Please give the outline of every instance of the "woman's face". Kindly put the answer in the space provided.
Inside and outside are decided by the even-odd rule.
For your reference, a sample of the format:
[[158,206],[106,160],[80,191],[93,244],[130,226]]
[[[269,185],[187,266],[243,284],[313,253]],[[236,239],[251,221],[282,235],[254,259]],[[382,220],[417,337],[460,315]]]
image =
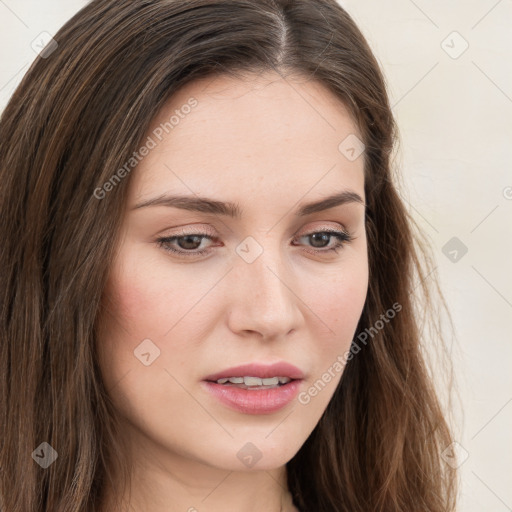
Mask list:
[[[196,81],[178,91],[153,122],[137,158],[140,162],[132,174],[120,245],[105,289],[110,312],[102,318],[99,345],[102,373],[109,392],[126,425],[137,458],[165,466],[178,462],[198,475],[205,467],[236,471],[279,468],[291,459],[314,429],[335,391],[366,297],[368,281],[367,245],[364,220],[364,188],[364,153],[357,157],[359,134],[345,107],[319,83],[285,79],[271,73],[240,80],[224,76]],[[294,377],[289,384],[269,389],[244,389],[259,382],[216,384],[204,380],[226,370],[230,377]],[[287,363],[297,368],[277,367],[264,374],[266,367],[275,363]],[[341,200],[321,203],[325,198],[340,194]],[[245,364],[259,365],[245,370],[229,370]],[[345,231],[353,240],[345,242]]]

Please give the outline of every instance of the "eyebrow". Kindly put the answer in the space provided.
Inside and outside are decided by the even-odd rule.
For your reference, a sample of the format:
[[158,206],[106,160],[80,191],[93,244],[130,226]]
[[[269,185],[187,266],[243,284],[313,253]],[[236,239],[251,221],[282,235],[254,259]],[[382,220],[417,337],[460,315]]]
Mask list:
[[[153,206],[164,206],[205,213],[227,216],[238,219],[242,217],[242,210],[238,203],[218,201],[213,199],[194,196],[163,195],[138,203],[132,210]],[[300,206],[295,215],[299,217],[309,215],[349,203],[358,203],[365,206],[364,202],[360,195],[353,191],[345,190],[313,202],[306,203]]]

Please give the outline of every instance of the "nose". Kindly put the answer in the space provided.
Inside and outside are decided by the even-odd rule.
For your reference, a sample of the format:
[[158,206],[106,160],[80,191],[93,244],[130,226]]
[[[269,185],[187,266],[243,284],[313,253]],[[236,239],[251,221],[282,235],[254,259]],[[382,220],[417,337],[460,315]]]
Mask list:
[[244,335],[255,332],[264,338],[280,338],[299,328],[304,320],[301,310],[303,304],[296,278],[284,263],[278,249],[272,251],[267,248],[255,261],[249,263],[240,258],[235,260],[235,268],[230,272],[228,320],[230,329],[237,334]]

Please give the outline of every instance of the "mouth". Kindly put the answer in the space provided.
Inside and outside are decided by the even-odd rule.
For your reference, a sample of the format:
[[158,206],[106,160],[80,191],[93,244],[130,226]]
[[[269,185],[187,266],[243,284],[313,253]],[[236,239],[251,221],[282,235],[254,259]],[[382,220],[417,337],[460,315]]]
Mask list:
[[300,379],[291,379],[288,377],[280,377],[263,378],[251,376],[247,376],[243,377],[221,378],[215,381],[211,380],[206,381],[230,387],[236,387],[240,389],[254,390],[263,389],[273,389],[287,385],[288,383]]
[[203,381],[205,389],[222,403],[230,408],[246,414],[269,414],[277,411],[289,404],[296,396],[304,379],[304,374],[297,367],[285,362],[281,362],[270,365],[249,364],[227,369],[207,377]]
[[242,384],[248,386],[259,386],[264,385],[275,386],[281,384],[286,384],[292,380],[299,380],[304,378],[304,374],[300,369],[293,365],[283,361],[271,364],[255,363],[245,364],[223,370],[214,374],[205,377],[204,381],[216,382],[220,384],[224,384],[228,382],[232,384]]
[[217,382],[203,381],[203,385],[206,391],[223,405],[238,412],[255,415],[260,414],[271,414],[280,410],[292,402],[298,394],[303,381],[298,379],[294,379],[286,383],[273,386],[250,386],[240,387],[241,384],[226,383],[222,384],[218,384]]

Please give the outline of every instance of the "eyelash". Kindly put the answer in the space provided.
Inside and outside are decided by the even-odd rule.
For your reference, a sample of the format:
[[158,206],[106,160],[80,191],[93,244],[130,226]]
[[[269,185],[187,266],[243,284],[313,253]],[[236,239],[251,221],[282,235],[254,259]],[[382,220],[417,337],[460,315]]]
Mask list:
[[[158,246],[162,248],[166,251],[186,258],[196,256],[200,256],[208,254],[211,250],[211,248],[200,250],[191,251],[177,250],[171,247],[169,244],[174,241],[191,236],[194,236],[213,240],[216,238],[205,233],[184,233],[186,232],[169,237],[160,238],[156,240]],[[350,243],[353,239],[353,238],[348,232],[328,229],[318,231],[314,231],[300,236],[299,238],[309,237],[318,234],[327,234],[337,238],[335,246],[327,249],[313,249],[311,252],[315,254],[329,253],[333,250],[337,254],[337,249],[341,248],[346,244]]]

